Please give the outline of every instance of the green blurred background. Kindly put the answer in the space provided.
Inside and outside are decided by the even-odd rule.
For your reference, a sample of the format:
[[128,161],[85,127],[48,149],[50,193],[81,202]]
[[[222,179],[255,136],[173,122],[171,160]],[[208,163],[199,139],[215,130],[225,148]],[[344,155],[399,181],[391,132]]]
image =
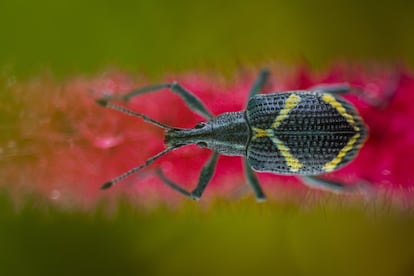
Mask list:
[[1,38],[0,65],[5,65],[19,75],[35,74],[45,70],[61,75],[95,72],[110,65],[151,74],[159,74],[164,71],[191,70],[202,68],[213,70],[229,70],[236,66],[251,64],[262,64],[267,61],[290,62],[307,62],[316,67],[325,66],[335,60],[402,61],[412,64],[414,60],[413,11],[414,3],[407,1],[296,1],[223,1],[219,0],[203,1],[168,1],[164,0],[138,1],[41,1],[16,1],[0,1],[0,28]]
[[[190,202],[177,209],[162,207],[143,209],[124,199],[120,199],[118,208],[109,216],[104,203],[95,210],[66,210],[49,202],[33,197],[14,203],[7,192],[0,194],[0,275],[83,275],[97,273],[104,275],[134,275],[253,274],[307,275],[311,274],[348,275],[414,275],[414,218],[411,211],[394,210],[384,207],[368,208],[364,205],[352,206],[336,204],[338,198],[306,207],[290,202],[258,204],[251,199],[234,202],[216,202],[207,207],[202,204]],[[413,2],[407,1],[225,1],[79,1],[16,1],[0,1],[0,71],[2,77],[16,76],[21,81],[46,74],[62,79],[76,75],[91,75],[113,67],[132,72],[139,72],[155,78],[167,72],[196,71],[217,71],[227,74],[241,66],[260,66],[269,62],[292,64],[306,63],[315,69],[326,68],[338,61],[369,63],[403,63],[412,66],[414,61]]]

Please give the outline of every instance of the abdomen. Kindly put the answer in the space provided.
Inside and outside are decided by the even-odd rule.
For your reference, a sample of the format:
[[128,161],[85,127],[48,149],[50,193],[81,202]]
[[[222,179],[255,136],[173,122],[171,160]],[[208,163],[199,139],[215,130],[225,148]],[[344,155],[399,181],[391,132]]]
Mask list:
[[367,130],[362,120],[353,106],[342,98],[326,93],[318,92],[293,91],[289,92],[277,93],[263,95],[258,95],[249,100],[247,111],[247,121],[252,131],[251,138],[247,147],[247,157],[253,169],[257,171],[265,171],[282,174],[315,175],[333,171],[349,163],[356,155],[367,136]]

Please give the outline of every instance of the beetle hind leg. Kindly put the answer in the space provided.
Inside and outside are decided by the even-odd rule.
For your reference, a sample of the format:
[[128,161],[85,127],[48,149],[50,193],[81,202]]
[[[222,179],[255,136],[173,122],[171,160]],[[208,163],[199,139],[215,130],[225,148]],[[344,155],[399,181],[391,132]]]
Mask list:
[[300,178],[302,179],[305,185],[311,188],[320,190],[324,190],[335,193],[344,193],[349,192],[350,187],[347,186],[339,182],[332,181],[324,179],[319,177],[309,176],[301,176]]
[[326,92],[332,94],[341,95],[351,93],[356,95],[362,99],[367,103],[372,106],[378,108],[385,108],[393,98],[396,92],[401,79],[401,74],[397,72],[397,73],[391,75],[388,84],[383,87],[382,95],[374,95],[366,90],[362,87],[358,86],[354,86],[348,83],[328,84],[323,84],[314,86],[309,89],[315,91],[319,91]]
[[339,95],[352,94],[356,95],[361,98],[367,103],[372,106],[378,107],[377,106],[382,106],[382,100],[375,96],[373,96],[365,91],[362,87],[353,86],[348,83],[341,83],[339,84],[324,84],[315,86],[310,89],[312,91],[319,91],[325,93],[329,93],[335,95]]
[[374,193],[372,186],[367,183],[363,182],[359,183],[356,185],[345,185],[342,183],[325,179],[319,177],[311,176],[301,176],[300,178],[302,179],[304,184],[309,187],[312,188],[341,194],[346,193],[356,193],[362,194],[368,197],[372,197]]

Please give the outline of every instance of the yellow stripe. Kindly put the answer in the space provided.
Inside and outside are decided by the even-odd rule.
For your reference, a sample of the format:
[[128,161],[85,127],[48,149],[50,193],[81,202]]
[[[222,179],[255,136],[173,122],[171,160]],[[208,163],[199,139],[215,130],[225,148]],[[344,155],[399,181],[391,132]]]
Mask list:
[[353,146],[356,142],[360,136],[359,132],[358,134],[357,132],[349,141],[345,147],[341,149],[337,156],[331,161],[325,164],[323,168],[326,172],[330,172],[334,170],[336,167],[342,160],[346,155],[353,147]]
[[272,128],[275,129],[280,126],[280,125],[285,118],[288,117],[288,113],[299,103],[301,99],[298,95],[294,94],[292,94],[286,99],[285,103],[285,107],[281,110],[279,114],[275,119],[272,125]]
[[299,160],[292,156],[290,152],[288,147],[284,145],[282,141],[281,141],[275,137],[271,137],[272,142],[274,143],[285,159],[287,164],[292,172],[296,172],[303,166],[299,161]]
[[272,129],[268,129],[264,130],[259,128],[252,127],[254,128],[252,128],[255,133],[253,136],[253,139],[255,139],[263,137],[270,137],[274,135],[273,131]]
[[348,114],[346,110],[341,103],[336,100],[332,95],[328,94],[325,94],[322,96],[322,100],[329,104],[337,110],[347,121],[354,129],[354,130],[358,132],[360,130],[358,126],[356,126],[356,124],[352,115]]

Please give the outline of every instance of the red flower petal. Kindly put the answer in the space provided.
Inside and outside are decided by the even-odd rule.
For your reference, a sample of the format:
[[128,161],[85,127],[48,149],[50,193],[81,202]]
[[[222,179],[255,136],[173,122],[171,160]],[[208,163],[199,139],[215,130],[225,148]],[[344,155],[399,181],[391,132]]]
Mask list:
[[[130,194],[134,193],[141,198],[157,197],[164,194],[169,197],[181,198],[163,185],[152,173],[151,167],[140,174],[132,176],[109,191],[102,192],[98,189],[102,183],[133,167],[143,163],[147,158],[163,149],[163,131],[142,121],[96,105],[94,100],[104,95],[121,94],[150,82],[142,80],[136,81],[121,73],[111,73],[92,79],[75,79],[60,85],[48,80],[22,84],[14,88],[25,104],[24,115],[19,122],[20,137],[16,137],[20,147],[34,155],[34,159],[24,160],[18,165],[24,169],[27,179],[39,189],[49,194],[52,199],[77,198],[90,202],[102,195],[115,194],[120,190],[126,190]],[[370,136],[357,158],[348,166],[331,174],[334,178],[351,184],[363,180],[392,192],[410,193],[414,186],[414,175],[411,171],[414,160],[414,130],[413,126],[414,110],[414,77],[405,70],[387,69],[367,70],[337,66],[327,73],[316,75],[310,73],[305,67],[289,74],[274,72],[265,92],[296,89],[305,89],[321,83],[337,83],[348,82],[365,90],[370,96],[386,100],[386,106],[382,108],[374,107],[355,95],[346,95],[347,99],[354,103],[370,129]],[[255,77],[254,73],[225,82],[219,77],[200,74],[192,74],[168,77],[164,80],[177,80],[201,99],[214,114],[243,110],[247,95]],[[128,108],[148,115],[166,124],[181,127],[191,127],[203,119],[187,108],[178,96],[165,90],[137,97],[127,104]],[[161,167],[165,174],[189,189],[195,186],[200,169],[210,154],[209,150],[188,146],[167,155],[153,164],[152,168]],[[240,158],[221,156],[216,173],[206,193],[230,194],[245,182]],[[259,174],[266,190],[271,190],[272,183],[284,183],[276,188],[291,185],[301,187],[295,178],[263,174]],[[387,100],[387,91],[394,90],[394,95]],[[8,174],[15,177],[18,172]]]

